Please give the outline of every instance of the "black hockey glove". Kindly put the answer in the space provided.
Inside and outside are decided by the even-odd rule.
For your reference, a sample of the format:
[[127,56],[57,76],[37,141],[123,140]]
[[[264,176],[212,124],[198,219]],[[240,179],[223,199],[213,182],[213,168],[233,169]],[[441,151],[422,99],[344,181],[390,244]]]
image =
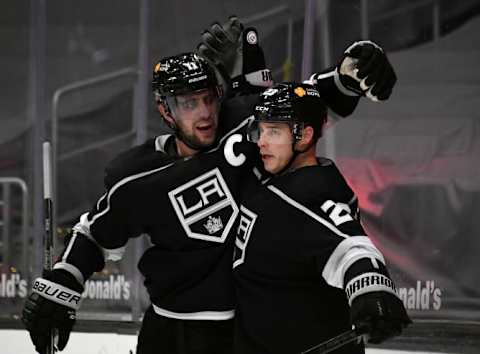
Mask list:
[[395,295],[391,293],[383,291],[370,292],[360,295],[353,299],[351,306],[351,314],[352,322],[360,333],[364,333],[368,334],[368,343],[378,344],[391,337],[401,334],[402,330],[411,323],[410,319],[401,300]]
[[240,39],[243,29],[243,25],[236,16],[230,16],[228,22],[221,25],[217,22],[213,23],[210,28],[204,31],[201,36],[201,42],[197,47],[197,52],[201,55],[222,72],[222,76],[225,75],[229,78],[241,74],[241,43]]
[[395,72],[386,55],[382,48],[373,42],[369,41],[357,41],[347,48],[342,59],[337,67],[340,80],[345,88],[356,93],[367,97],[374,101],[380,101],[388,99],[397,80]]
[[51,271],[45,271],[42,278],[37,278],[34,282],[32,292],[26,300],[22,314],[22,321],[26,327],[37,352],[42,354],[46,353],[47,348],[52,330],[58,335],[58,341],[56,344],[57,350],[63,350],[67,343],[76,318],[76,311],[79,307],[83,288],[72,275],[65,271],[61,270],[55,270]]
[[[243,27],[236,17],[231,17],[229,21],[221,27],[218,23],[214,23],[209,30],[205,31],[202,35],[202,41],[197,47],[197,51],[209,61],[221,74],[227,85],[227,92],[230,94],[247,94],[259,92],[272,85],[271,71],[266,68],[263,50],[258,43],[258,34],[255,28],[250,27],[243,30]],[[238,32],[238,28],[244,31]]]

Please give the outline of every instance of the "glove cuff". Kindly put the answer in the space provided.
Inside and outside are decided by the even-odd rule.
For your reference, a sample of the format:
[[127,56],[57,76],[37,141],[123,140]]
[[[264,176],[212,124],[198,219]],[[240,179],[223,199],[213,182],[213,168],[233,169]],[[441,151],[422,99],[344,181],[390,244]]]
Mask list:
[[43,278],[36,278],[33,285],[32,291],[39,294],[39,295],[52,301],[70,308],[77,310],[79,309],[82,298],[80,293],[67,287],[61,285]]
[[359,275],[355,277],[348,282],[345,287],[345,290],[350,306],[355,298],[366,293],[381,291],[387,292],[397,296],[396,292],[396,288],[392,280],[387,276],[383,274],[375,272],[367,272]]

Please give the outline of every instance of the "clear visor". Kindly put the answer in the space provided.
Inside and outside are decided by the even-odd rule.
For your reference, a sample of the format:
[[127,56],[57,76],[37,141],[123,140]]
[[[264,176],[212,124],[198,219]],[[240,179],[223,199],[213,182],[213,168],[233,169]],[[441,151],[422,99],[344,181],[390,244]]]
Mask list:
[[217,114],[220,106],[220,98],[219,91],[213,87],[211,88],[203,89],[182,95],[173,96],[167,97],[167,104],[175,115],[179,117],[185,116],[182,113]]
[[277,121],[269,119],[269,121],[255,120],[250,123],[248,127],[248,140],[251,142],[256,143],[276,145],[292,145],[295,140],[293,134],[294,127],[292,123],[287,122],[283,121]]

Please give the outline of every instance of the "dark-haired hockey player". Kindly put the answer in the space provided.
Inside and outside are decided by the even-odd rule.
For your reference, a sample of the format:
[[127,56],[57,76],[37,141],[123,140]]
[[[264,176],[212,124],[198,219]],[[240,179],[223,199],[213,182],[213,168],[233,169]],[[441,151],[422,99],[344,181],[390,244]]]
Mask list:
[[[391,336],[399,334],[410,321],[386,268],[383,256],[366,235],[356,217],[357,199],[332,161],[315,157],[315,146],[326,118],[326,107],[315,87],[307,84],[281,83],[265,91],[260,102],[255,108],[255,119],[250,128],[250,139],[257,143],[265,169],[274,175],[265,184],[256,183],[246,186],[241,205],[234,261],[234,269],[237,294],[235,345],[235,354],[290,354],[302,352],[355,326],[369,335],[370,342],[378,343]],[[363,343],[352,343],[333,352],[347,354],[364,353]]]
[[[107,191],[98,201],[90,212],[83,215],[75,226],[66,247],[53,271],[36,280],[33,292],[26,301],[23,318],[37,351],[44,352],[51,328],[59,329],[59,349],[65,348],[79,304],[64,301],[38,289],[68,291],[77,296],[82,292],[84,281],[104,267],[104,259],[120,259],[129,238],[148,233],[153,246],[143,254],[139,264],[152,305],[145,314],[139,336],[137,353],[229,353],[232,347],[234,295],[231,265],[234,237],[228,237],[238,214],[238,204],[243,183],[254,176],[252,172],[258,153],[256,146],[246,141],[246,128],[251,120],[250,115],[259,94],[241,95],[224,101],[219,114],[220,91],[212,70],[201,57],[192,53],[162,59],[156,66],[152,84],[159,112],[175,133],[160,136],[122,154],[107,167],[105,180]],[[205,46],[229,39],[230,46],[224,41],[211,52],[202,47],[200,51],[212,61],[225,66],[234,88],[246,93],[259,91],[258,87],[271,82],[254,29],[243,31],[237,19],[232,19],[225,26],[215,25],[204,36]],[[348,96],[337,88],[339,73],[318,78],[318,84],[335,110],[344,115],[351,113],[360,97],[350,91]],[[371,51],[372,44],[359,44],[355,54],[373,52],[377,64],[392,70],[382,50]],[[245,53],[240,64],[235,60],[235,71],[229,65],[232,47],[236,53]],[[237,37],[244,48],[240,52],[236,50]],[[386,81],[381,74],[373,83]]]

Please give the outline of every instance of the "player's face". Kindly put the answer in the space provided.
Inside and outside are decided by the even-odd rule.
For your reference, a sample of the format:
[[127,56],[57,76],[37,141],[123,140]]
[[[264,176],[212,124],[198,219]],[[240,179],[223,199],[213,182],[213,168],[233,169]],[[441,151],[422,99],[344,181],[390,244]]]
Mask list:
[[216,92],[212,89],[205,89],[190,94],[175,96],[174,113],[175,122],[183,137],[196,146],[207,147],[215,142],[218,125],[218,120],[219,100]]
[[257,144],[260,150],[260,154],[265,168],[270,173],[275,174],[281,171],[289,162],[293,155],[292,146],[293,142],[293,138],[290,127],[288,123],[282,123],[260,122],[258,127],[259,131],[259,137]]

